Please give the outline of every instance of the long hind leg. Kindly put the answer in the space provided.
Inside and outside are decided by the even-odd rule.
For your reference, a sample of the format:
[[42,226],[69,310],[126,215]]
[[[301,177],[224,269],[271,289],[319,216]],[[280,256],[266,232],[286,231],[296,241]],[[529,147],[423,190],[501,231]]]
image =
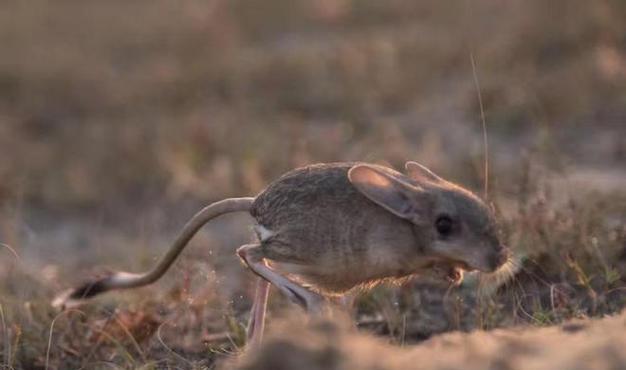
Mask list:
[[265,317],[269,292],[270,283],[261,277],[257,277],[255,293],[252,309],[251,309],[249,321],[247,329],[247,343],[251,346],[257,346],[261,342],[263,334]]
[[260,244],[249,244],[241,247],[236,251],[240,257],[248,266],[252,271],[275,286],[292,301],[300,305],[308,312],[315,312],[319,310],[324,300],[322,296],[292,281],[274,270],[266,264]]

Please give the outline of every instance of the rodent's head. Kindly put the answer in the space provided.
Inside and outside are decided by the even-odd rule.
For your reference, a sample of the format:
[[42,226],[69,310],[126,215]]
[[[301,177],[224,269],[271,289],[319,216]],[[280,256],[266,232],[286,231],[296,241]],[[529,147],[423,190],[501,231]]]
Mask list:
[[415,230],[416,243],[427,255],[438,259],[447,264],[467,270],[479,270],[485,272],[494,272],[508,260],[508,250],[501,245],[496,234],[496,223],[490,208],[478,197],[469,191],[447,181],[436,175],[425,167],[414,162],[407,162],[406,167],[408,177],[393,171],[376,166],[364,165],[357,165],[350,169],[348,176],[351,182],[361,193],[374,202],[399,217],[411,222]]

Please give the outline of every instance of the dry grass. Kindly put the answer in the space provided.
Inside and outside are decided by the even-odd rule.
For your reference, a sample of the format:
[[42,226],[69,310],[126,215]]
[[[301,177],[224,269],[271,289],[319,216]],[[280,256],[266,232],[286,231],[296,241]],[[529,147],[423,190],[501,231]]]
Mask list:
[[[79,310],[58,314],[48,304],[53,294],[104,266],[135,271],[149,267],[190,214],[208,202],[228,196],[255,194],[280,173],[308,162],[366,159],[398,166],[408,159],[422,161],[445,176],[481,192],[483,185],[483,139],[474,73],[478,79],[490,143],[490,199],[500,211],[505,239],[521,255],[519,271],[511,282],[480,299],[477,278],[470,276],[462,287],[450,290],[431,282],[414,282],[402,287],[381,287],[359,296],[354,316],[361,330],[381,336],[385,341],[407,346],[446,331],[556,325],[576,317],[595,317],[620,311],[626,304],[626,202],[624,165],[626,160],[626,8],[621,0],[496,1],[484,0],[452,4],[435,1],[267,1],[260,6],[241,1],[162,1],[107,2],[62,0],[51,3],[40,1],[10,1],[0,7],[0,41],[5,51],[0,61],[0,265],[0,369],[122,368],[204,368],[237,354],[243,342],[243,327],[249,306],[249,277],[231,254],[250,237],[247,217],[229,217],[209,225],[164,282],[138,291],[108,295]],[[271,313],[280,317],[287,303],[276,294]]]

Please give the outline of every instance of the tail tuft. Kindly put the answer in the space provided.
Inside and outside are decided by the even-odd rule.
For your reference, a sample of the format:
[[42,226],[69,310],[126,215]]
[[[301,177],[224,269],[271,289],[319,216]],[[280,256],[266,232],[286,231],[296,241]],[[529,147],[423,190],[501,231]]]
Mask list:
[[133,288],[148,285],[160,278],[170,267],[191,239],[207,222],[220,215],[233,212],[249,211],[255,199],[250,197],[231,198],[216,202],[204,208],[188,221],[172,246],[152,270],[145,273],[139,274],[124,272],[116,272],[108,274],[106,276],[81,285],[77,288],[66,291],[55,298],[52,303],[53,307],[67,308],[81,304],[86,299],[107,291]]
[[52,302],[52,306],[64,309],[78,306],[85,300],[108,290],[108,284],[112,276],[107,276],[102,278],[81,284],[79,287],[67,290],[56,297]]
[[85,299],[90,298],[103,292],[106,290],[106,283],[109,279],[109,277],[105,278],[83,284],[74,290],[69,297],[71,299]]

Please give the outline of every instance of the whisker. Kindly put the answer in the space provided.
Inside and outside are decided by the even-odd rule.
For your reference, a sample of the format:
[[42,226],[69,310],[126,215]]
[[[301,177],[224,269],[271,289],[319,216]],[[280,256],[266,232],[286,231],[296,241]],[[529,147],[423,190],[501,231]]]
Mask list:
[[498,290],[498,288],[510,282],[520,270],[521,266],[516,257],[510,257],[499,269],[492,273],[484,274],[479,274],[478,283],[478,295],[481,297],[486,297],[490,296]]

